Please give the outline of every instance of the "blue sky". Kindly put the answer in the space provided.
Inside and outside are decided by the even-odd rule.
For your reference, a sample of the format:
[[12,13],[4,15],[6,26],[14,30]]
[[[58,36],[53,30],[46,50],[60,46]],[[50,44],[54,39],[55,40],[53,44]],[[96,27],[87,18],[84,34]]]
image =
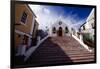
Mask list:
[[87,18],[90,13],[92,9],[93,8],[80,7],[75,7],[61,6],[47,6],[47,8],[53,12],[57,13],[57,15],[64,15],[62,16],[67,17],[67,15],[76,15],[75,17],[76,21],[78,19],[79,20]]
[[52,6],[51,9],[51,10],[56,12],[60,14],[61,12],[65,12],[62,14],[65,15],[65,18],[67,14],[73,14],[71,15],[77,14],[78,17],[76,18],[82,19],[86,18],[89,14],[92,9],[93,8],[88,8],[76,7],[67,7],[55,6],[56,7]]
[[44,29],[45,30],[46,25],[49,29],[51,25],[52,27],[52,23],[53,25],[57,20],[61,20],[65,23],[70,27],[75,27],[73,28],[78,29],[80,26],[81,25],[86,21],[86,19],[90,13],[93,8],[88,8],[84,7],[86,8],[80,7],[75,7],[61,6],[54,6],[40,5],[29,5],[35,14],[36,14],[38,23],[39,23],[39,27],[40,29]]

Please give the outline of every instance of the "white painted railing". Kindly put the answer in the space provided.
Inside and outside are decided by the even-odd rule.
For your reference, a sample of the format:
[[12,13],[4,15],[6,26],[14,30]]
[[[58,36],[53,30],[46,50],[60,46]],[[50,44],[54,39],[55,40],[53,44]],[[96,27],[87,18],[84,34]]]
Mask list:
[[39,39],[36,46],[31,47],[28,51],[25,52],[25,56],[24,61],[26,61],[31,55],[40,45],[40,44],[46,40],[49,36],[48,34],[46,37],[44,37],[41,41],[39,37],[38,39]]
[[83,40],[78,39],[76,36],[72,35],[72,37],[78,41],[82,46],[90,52],[92,52],[92,50],[90,50],[88,46],[81,41]]

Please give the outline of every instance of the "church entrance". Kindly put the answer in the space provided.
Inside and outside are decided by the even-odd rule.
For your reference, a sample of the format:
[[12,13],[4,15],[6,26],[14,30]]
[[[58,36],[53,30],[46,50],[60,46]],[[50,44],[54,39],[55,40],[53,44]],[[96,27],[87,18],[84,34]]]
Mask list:
[[62,27],[59,27],[58,32],[58,36],[62,36]]

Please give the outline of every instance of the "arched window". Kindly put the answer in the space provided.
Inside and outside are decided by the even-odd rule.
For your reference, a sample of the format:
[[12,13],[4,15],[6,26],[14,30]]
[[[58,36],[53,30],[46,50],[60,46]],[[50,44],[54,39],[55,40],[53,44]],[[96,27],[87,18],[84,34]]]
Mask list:
[[55,32],[56,34],[56,28],[54,26],[52,30],[54,34]]
[[83,27],[83,30],[85,30],[85,24]]
[[69,31],[67,27],[65,27],[65,33],[68,33]]
[[59,25],[63,24],[61,23],[63,22],[59,21]]
[[92,28],[93,30],[94,28],[94,23],[91,24]]

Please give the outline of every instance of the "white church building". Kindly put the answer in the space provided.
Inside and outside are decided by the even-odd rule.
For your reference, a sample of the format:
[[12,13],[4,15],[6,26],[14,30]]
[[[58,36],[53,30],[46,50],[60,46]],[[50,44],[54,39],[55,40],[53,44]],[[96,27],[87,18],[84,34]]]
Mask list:
[[49,32],[50,36],[63,36],[70,35],[70,30],[67,24],[60,20],[58,20],[53,24],[52,24]]

